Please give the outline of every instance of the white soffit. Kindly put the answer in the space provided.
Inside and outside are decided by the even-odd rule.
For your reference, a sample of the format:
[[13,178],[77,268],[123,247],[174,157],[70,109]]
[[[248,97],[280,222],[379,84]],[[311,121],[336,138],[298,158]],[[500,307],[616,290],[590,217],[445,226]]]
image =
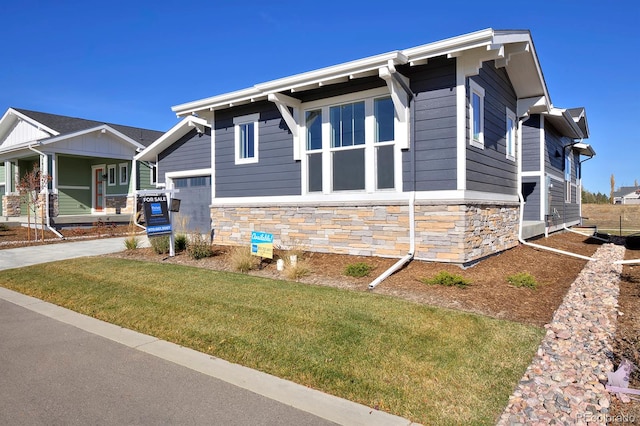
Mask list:
[[583,142],[573,145],[573,149],[583,155],[587,156],[592,157],[596,155],[595,151],[591,145],[590,144],[582,143]]

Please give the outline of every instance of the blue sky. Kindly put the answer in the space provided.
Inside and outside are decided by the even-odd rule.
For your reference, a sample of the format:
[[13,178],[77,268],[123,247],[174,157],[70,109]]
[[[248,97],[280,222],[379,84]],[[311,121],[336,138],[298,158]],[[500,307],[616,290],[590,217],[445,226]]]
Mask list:
[[616,1],[564,0],[529,2],[500,1],[486,2],[407,0],[400,2],[326,0],[322,2],[292,1],[185,2],[173,1],[27,1],[4,2],[0,16],[0,39],[4,41],[0,62],[0,111],[15,107],[167,131],[177,120],[170,107],[179,104],[248,87],[257,83],[394,50],[403,49],[491,27],[495,29],[530,29],[554,106],[564,108],[586,106],[591,134],[590,142],[598,155],[584,164],[583,184],[587,191],[609,193],[611,173],[615,175],[616,187],[640,181],[640,139],[634,125],[640,120],[640,83],[637,74],[640,69],[640,4],[635,0]]

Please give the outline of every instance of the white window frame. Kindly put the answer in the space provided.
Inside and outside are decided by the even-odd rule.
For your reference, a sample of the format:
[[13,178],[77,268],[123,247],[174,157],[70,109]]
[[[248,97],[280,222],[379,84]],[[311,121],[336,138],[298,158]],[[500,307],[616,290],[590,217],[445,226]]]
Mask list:
[[[515,113],[507,107],[506,110],[505,128],[506,128],[505,136],[505,140],[506,158],[512,161],[516,161],[516,156],[517,136],[516,127],[517,123]],[[512,123],[511,130],[509,127],[509,119]],[[509,136],[511,135],[511,141]]]
[[[107,185],[110,186],[116,186],[117,182],[116,171],[116,164],[112,164],[107,166]],[[111,179],[113,176],[113,182]]]
[[[469,137],[470,145],[479,148],[484,149],[484,137],[485,133],[484,128],[484,123],[485,119],[484,108],[485,90],[477,83],[469,78],[469,89],[470,89],[468,102],[469,104]],[[480,129],[478,138],[475,138],[474,133],[474,120],[475,112],[473,104],[473,98],[474,94],[478,96],[480,100],[479,121],[479,127]]]
[[572,202],[571,192],[572,182],[572,177],[571,179],[572,174],[573,162],[572,154],[571,152],[566,156],[565,161],[565,202],[570,203]]
[[[408,132],[408,123],[401,123],[394,113],[394,128],[395,142],[375,142],[374,100],[390,96],[389,89],[385,87],[305,103],[301,105],[302,116],[305,117],[308,110],[322,110],[322,150],[307,150],[307,133],[306,124],[303,119],[300,131],[302,149],[303,147],[301,182],[304,195],[313,195],[320,192],[308,192],[308,154],[322,152],[322,194],[329,195],[348,193],[365,193],[402,192],[402,152],[400,146],[400,135]],[[329,108],[359,101],[365,101],[365,144],[347,147],[331,148],[331,126]],[[346,149],[361,149],[365,149],[365,190],[343,190],[333,191],[331,152]],[[376,190],[377,162],[375,156],[375,148],[382,145],[390,145],[394,144],[394,188]]]
[[[236,165],[258,163],[259,159],[259,113],[258,113],[233,118],[234,126],[234,140],[235,162]],[[241,134],[240,127],[241,125],[253,124],[254,128],[254,157],[241,158],[240,139]]]
[[[118,172],[119,178],[119,184],[122,185],[127,185],[129,180],[129,170],[128,163],[120,163],[119,166],[119,174]],[[125,173],[122,173],[124,169]],[[124,174],[124,178],[123,180],[123,176]]]

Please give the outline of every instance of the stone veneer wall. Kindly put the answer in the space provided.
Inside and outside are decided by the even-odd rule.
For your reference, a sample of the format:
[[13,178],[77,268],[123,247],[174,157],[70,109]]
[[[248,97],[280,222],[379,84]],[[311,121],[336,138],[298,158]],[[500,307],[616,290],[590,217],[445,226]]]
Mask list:
[[[215,242],[223,244],[249,244],[252,230],[274,234],[274,246],[285,248],[301,248],[310,251],[369,256],[402,257],[409,251],[409,205],[387,205],[291,206],[213,207],[211,213],[215,234]],[[461,263],[467,263],[517,245],[518,221],[518,205],[466,204],[437,205],[417,202],[415,207],[416,237],[416,259]]]
[[21,215],[20,198],[19,194],[5,194],[2,198],[3,216],[10,217],[18,217]]
[[135,197],[133,196],[121,195],[107,195],[105,202],[105,214],[112,214],[121,214],[132,214],[133,210]]

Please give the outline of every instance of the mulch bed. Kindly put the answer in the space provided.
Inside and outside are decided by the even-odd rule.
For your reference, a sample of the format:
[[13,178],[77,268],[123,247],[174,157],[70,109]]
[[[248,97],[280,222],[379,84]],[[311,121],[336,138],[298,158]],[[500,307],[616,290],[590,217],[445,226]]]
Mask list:
[[[420,303],[462,310],[538,326],[542,326],[550,321],[554,312],[560,304],[567,290],[585,264],[583,260],[521,245],[496,255],[489,257],[466,269],[452,264],[413,261],[376,287],[373,292],[406,299]],[[359,291],[367,291],[370,282],[398,260],[392,259],[305,252],[302,259],[311,273],[298,281],[306,283],[333,286]],[[149,261],[179,264],[226,271],[232,271],[230,256],[233,248],[226,246],[214,246],[214,257],[197,260],[190,259],[185,253],[178,253],[174,258],[154,253],[152,249],[139,249],[120,253],[113,256]],[[571,233],[563,233],[536,241],[536,243],[589,256],[595,252],[600,245],[586,237]],[[431,278],[442,270],[462,276],[471,283],[465,288],[423,284],[419,278]],[[517,288],[508,283],[507,277],[520,272],[527,272],[535,278],[539,285],[537,289]],[[354,278],[343,275],[346,265],[364,261],[375,268],[368,277]],[[284,273],[277,271],[275,262],[263,264],[263,269],[251,271],[251,275],[285,279]]]

